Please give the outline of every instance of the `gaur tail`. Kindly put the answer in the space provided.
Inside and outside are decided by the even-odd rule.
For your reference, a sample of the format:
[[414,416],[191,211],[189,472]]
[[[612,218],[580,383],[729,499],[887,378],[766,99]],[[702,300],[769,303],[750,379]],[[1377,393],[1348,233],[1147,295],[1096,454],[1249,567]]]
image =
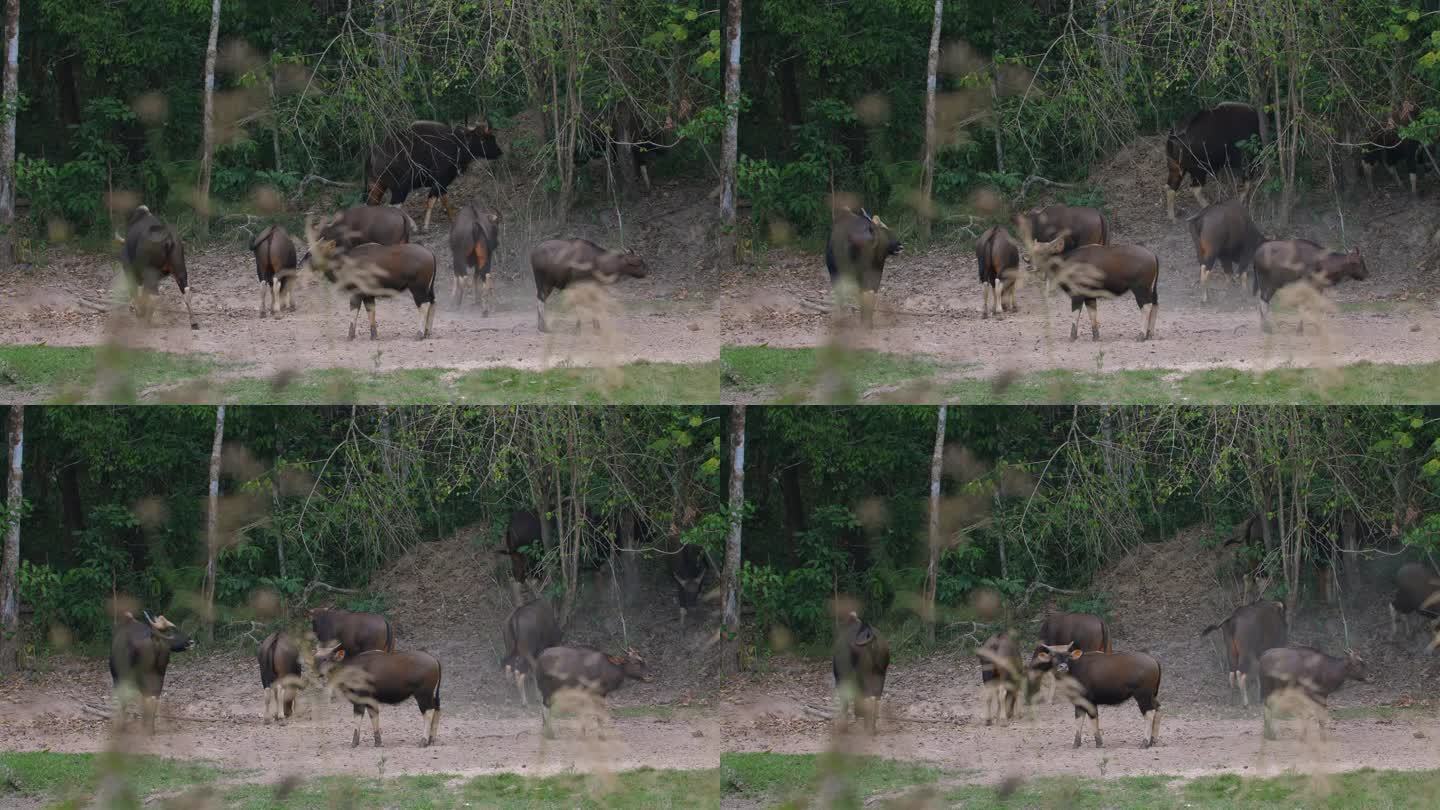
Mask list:
[[393,629],[388,619],[386,622],[386,635],[385,652],[389,653],[393,653],[395,649]]
[[440,693],[441,683],[443,679],[443,668],[437,657],[436,660],[437,675],[433,693],[433,704],[435,709],[439,710],[441,706],[440,699]]
[[1102,648],[1105,654],[1111,654],[1112,652],[1110,634],[1109,636],[1108,626],[1102,626]]
[[1100,245],[1109,245],[1108,236],[1108,222],[1102,213],[1101,218],[1101,222]]
[[1206,636],[1215,631],[1220,629],[1221,625],[1217,624],[1212,625],[1208,626],[1200,633],[1200,637]]

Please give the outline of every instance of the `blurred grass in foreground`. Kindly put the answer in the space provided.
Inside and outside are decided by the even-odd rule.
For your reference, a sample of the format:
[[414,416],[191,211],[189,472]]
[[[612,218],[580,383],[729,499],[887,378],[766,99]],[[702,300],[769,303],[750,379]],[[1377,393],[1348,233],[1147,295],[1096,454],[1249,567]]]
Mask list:
[[[469,778],[446,774],[392,777],[383,779],[335,776],[277,781],[279,775],[224,770],[210,765],[143,756],[117,756],[109,761],[127,784],[123,799],[109,802],[107,808],[158,805],[162,797],[170,799],[167,806],[200,806],[183,803],[186,795],[198,800],[205,792],[222,806],[247,810],[266,808],[444,808],[485,807],[500,810],[582,808],[716,808],[720,805],[716,770],[693,771],[635,770],[609,775],[566,774],[544,778],[502,774]],[[16,799],[42,802],[42,806],[57,808],[87,807],[95,799],[99,768],[113,755],[36,753],[0,753],[0,806],[11,806]]]
[[727,806],[794,808],[821,806],[836,808],[942,806],[972,808],[1030,808],[1136,810],[1155,808],[1355,808],[1430,808],[1440,787],[1440,771],[1379,771],[1367,769],[1318,777],[1297,774],[1271,778],[1253,778],[1229,774],[1188,779],[1165,776],[1121,777],[1104,780],[1056,777],[1019,780],[1000,785],[975,785],[973,772],[947,770],[931,765],[835,754],[803,755],[736,753],[721,756],[722,794]]
[[1160,369],[1089,372],[1049,370],[990,379],[973,377],[973,365],[946,365],[932,358],[826,348],[777,348],[757,346],[731,346],[720,350],[726,400],[795,403],[905,402],[983,404],[1087,404],[1121,402],[1132,404],[1406,404],[1440,402],[1440,363],[1409,365],[1361,363],[1333,369],[1289,368],[1260,372],[1221,368],[1190,372]]

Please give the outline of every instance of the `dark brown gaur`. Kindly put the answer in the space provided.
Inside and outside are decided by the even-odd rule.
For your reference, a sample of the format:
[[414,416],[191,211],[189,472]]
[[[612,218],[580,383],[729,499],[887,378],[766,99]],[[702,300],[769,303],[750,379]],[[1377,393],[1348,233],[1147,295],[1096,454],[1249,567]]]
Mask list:
[[688,611],[698,607],[700,594],[707,569],[703,548],[693,544],[684,544],[674,556],[672,562],[672,576],[677,584],[677,596],[680,612],[680,627],[684,628]]
[[265,691],[264,725],[270,725],[272,717],[277,721],[283,718],[287,719],[292,716],[296,696],[303,683],[299,649],[291,638],[281,630],[269,635],[260,645],[257,654],[262,686]]
[[[544,313],[546,301],[553,292],[566,289],[573,284],[584,282],[610,286],[622,277],[643,278],[649,273],[644,260],[631,250],[609,250],[585,239],[553,239],[542,242],[531,251],[530,258],[536,286],[538,327],[541,332],[547,331]],[[576,331],[580,329],[580,318],[576,319]]]
[[256,257],[258,279],[261,285],[260,317],[264,318],[267,313],[267,294],[270,300],[270,312],[278,319],[282,310],[294,311],[293,290],[298,265],[296,249],[290,235],[283,225],[276,224],[267,228],[255,237],[250,246]]
[[142,700],[142,718],[145,729],[150,733],[154,733],[158,708],[171,653],[191,650],[196,643],[163,615],[153,617],[146,611],[142,621],[127,612],[114,629],[109,664],[117,700],[114,722],[117,729],[124,726],[130,694],[137,692]]
[[882,282],[886,260],[891,256],[901,254],[904,245],[879,216],[862,209],[858,212],[845,208],[836,215],[826,247],[825,260],[833,294],[838,283],[843,280],[859,286],[862,323],[867,327],[872,327],[876,296]]
[[[1049,647],[1052,654],[1068,653],[1071,648],[1087,651],[1111,652],[1111,643],[1106,624],[1100,616],[1083,613],[1059,612],[1048,614],[1039,627],[1038,635],[1041,644]],[[1052,702],[1056,686],[1053,669],[1047,666],[1040,668],[1043,681],[1049,686],[1045,702]]]
[[1198,112],[1179,127],[1172,127],[1167,137],[1165,148],[1167,167],[1167,215],[1172,222],[1176,220],[1175,200],[1182,182],[1187,175],[1191,178],[1191,192],[1202,207],[1208,204],[1202,187],[1222,168],[1230,168],[1248,179],[1251,163],[1241,144],[1247,142],[1258,142],[1260,131],[1260,118],[1255,108],[1243,103],[1224,102],[1211,109]]
[[1250,706],[1247,677],[1258,673],[1258,663],[1262,654],[1269,649],[1285,646],[1288,642],[1288,628],[1284,604],[1278,601],[1258,600],[1237,608],[1221,623],[1209,626],[1200,633],[1203,637],[1217,630],[1221,630],[1227,663],[1227,673],[1231,687],[1240,691],[1243,705]]
[[1065,690],[1075,709],[1076,726],[1073,747],[1078,748],[1082,745],[1084,718],[1090,718],[1096,748],[1103,747],[1098,715],[1098,707],[1120,705],[1133,698],[1146,721],[1147,735],[1142,742],[1141,748],[1148,748],[1157,743],[1160,720],[1160,702],[1158,698],[1162,673],[1160,664],[1155,658],[1145,653],[1128,652],[1108,653],[1085,652],[1072,646],[1068,653],[1058,659],[1066,683]]
[[531,545],[540,543],[542,539],[542,528],[539,516],[533,510],[516,510],[511,512],[504,536],[504,547],[495,552],[509,558],[512,576],[512,596],[516,605],[523,603],[523,595],[524,583],[531,578],[534,561],[527,550]]
[[[412,224],[407,215],[399,209],[387,206],[356,206],[344,210],[320,224],[318,242],[327,243],[331,253],[346,251],[362,244],[395,245],[410,243]],[[312,256],[312,250],[307,250],[300,260],[301,265],[308,263]],[[311,242],[318,241],[313,236]]]
[[994,311],[998,318],[1002,312],[1018,312],[1018,306],[1015,300],[1015,290],[1020,271],[1020,249],[1003,227],[995,226],[985,231],[977,241],[976,254],[979,278],[983,289],[982,318],[990,318],[992,294],[994,302]]
[[388,652],[376,650],[349,656],[340,645],[333,645],[316,651],[317,666],[330,688],[340,693],[353,706],[356,725],[352,739],[352,747],[359,746],[361,725],[367,709],[371,719],[374,747],[382,746],[379,718],[379,705],[398,705],[413,697],[426,722],[426,733],[419,746],[426,747],[434,743],[440,722],[442,669],[439,660],[429,653],[417,651]]
[[[1260,676],[1261,698],[1264,703],[1263,734],[1266,739],[1274,739],[1275,735],[1271,724],[1272,698],[1283,691],[1298,695],[1309,702],[1322,713],[1326,712],[1328,696],[1342,687],[1347,679],[1362,681],[1369,680],[1368,668],[1364,660],[1348,649],[1344,657],[1331,656],[1311,647],[1283,647],[1266,651],[1260,658]],[[1317,729],[1323,734],[1323,717],[1316,713]]]
[[453,218],[449,241],[455,278],[453,293],[457,306],[463,301],[465,281],[469,278],[476,301],[481,304],[483,315],[489,315],[493,288],[492,263],[499,246],[498,231],[501,218],[499,213],[483,206],[477,201],[470,201]]
[[131,288],[132,303],[139,318],[147,324],[152,320],[154,303],[152,299],[158,294],[159,280],[164,277],[172,277],[181,291],[191,328],[195,331],[199,329],[191,304],[191,288],[189,284],[183,243],[176,229],[162,221],[142,204],[132,211],[127,220],[127,230],[121,250],[121,261]]
[[1229,280],[1237,271],[1241,277],[1241,289],[1248,287],[1248,277],[1256,250],[1266,240],[1251,218],[1242,198],[1233,198],[1207,207],[1187,221],[1200,266],[1200,285],[1203,302],[1208,302],[1208,279],[1218,262]]
[[836,723],[842,727],[848,725],[852,704],[867,730],[873,734],[877,727],[881,701],[890,658],[888,642],[871,626],[852,612],[842,624],[836,637],[832,657],[832,668],[837,706]]
[[549,721],[555,695],[563,691],[579,691],[599,700],[624,686],[628,679],[650,681],[648,666],[642,657],[632,649],[623,656],[609,655],[595,648],[555,646],[542,651],[536,658],[536,682],[542,697],[542,734],[549,739],[555,737]]
[[[1263,329],[1267,333],[1273,330],[1270,314],[1270,302],[1277,291],[1292,284],[1303,283],[1319,291],[1348,279],[1365,280],[1369,274],[1358,246],[1349,252],[1341,253],[1326,249],[1314,242],[1302,239],[1265,241],[1255,252],[1253,290],[1259,297],[1258,305]],[[1296,333],[1303,334],[1303,315]]]
[[1397,571],[1395,577],[1396,592],[1389,606],[1392,639],[1398,638],[1399,624],[1404,623],[1407,637],[1411,632],[1410,617],[1415,614],[1432,619],[1440,612],[1440,579],[1429,567],[1414,561],[1404,563]]
[[327,241],[316,255],[316,267],[343,292],[350,294],[350,308],[353,314],[348,336],[351,341],[355,338],[361,305],[368,311],[370,339],[377,340],[376,299],[409,293],[416,305],[420,324],[416,339],[423,340],[429,337],[433,322],[435,300],[436,258],[429,249],[417,244],[380,245],[367,243],[341,252]]
[[[1026,251],[1021,258],[1032,265],[1032,269],[1041,270],[1033,254],[1035,243],[1052,243],[1059,239],[1058,252],[1064,254],[1086,245],[1108,245],[1108,224],[1100,210],[1092,207],[1052,205],[1044,208],[1034,208],[1016,215],[1014,222]],[[1045,292],[1049,294],[1053,281],[1053,276],[1045,273]]]
[[561,630],[549,603],[542,598],[527,603],[513,610],[507,618],[504,628],[504,640],[506,655],[502,661],[502,671],[515,682],[523,704],[528,706],[528,696],[524,680],[535,671],[537,656],[544,650],[559,644],[561,640]]
[[1417,173],[1419,164],[1425,155],[1426,147],[1418,141],[1402,137],[1399,131],[1413,122],[1419,107],[1412,101],[1406,98],[1397,108],[1393,109],[1382,126],[1372,131],[1369,137],[1370,144],[1361,151],[1360,158],[1361,167],[1370,193],[1376,192],[1373,175],[1376,163],[1383,163],[1402,190],[1406,187],[1397,170],[1397,164],[1406,166],[1412,196],[1418,196]]
[[388,190],[391,205],[400,206],[412,191],[419,188],[429,188],[423,231],[428,231],[431,213],[438,198],[453,221],[455,214],[448,197],[448,187],[476,158],[491,160],[500,158],[503,153],[488,120],[473,126],[452,126],[432,121],[415,121],[408,128],[392,134],[367,153],[365,171],[368,204],[378,205]]
[[388,619],[379,614],[330,609],[312,609],[309,614],[312,622],[312,629],[319,643],[326,646],[335,641],[349,656],[372,650],[393,652],[395,648],[394,634]]
[[1142,318],[1139,340],[1144,341],[1153,337],[1158,308],[1158,291],[1159,259],[1152,251],[1138,245],[1085,245],[1058,256],[1061,243],[1058,238],[1047,244],[1038,244],[1031,250],[1037,266],[1049,277],[1055,277],[1062,290],[1070,297],[1072,310],[1075,316],[1070,335],[1072,341],[1078,339],[1078,325],[1083,307],[1089,310],[1092,324],[1092,339],[1099,341],[1098,302],[1099,298],[1117,298],[1129,293],[1133,294]]
[[1017,644],[1006,631],[989,637],[977,651],[981,670],[985,725],[992,725],[997,719],[1001,725],[1007,725],[1009,721],[1016,718],[1018,699],[1024,689],[1025,673]]

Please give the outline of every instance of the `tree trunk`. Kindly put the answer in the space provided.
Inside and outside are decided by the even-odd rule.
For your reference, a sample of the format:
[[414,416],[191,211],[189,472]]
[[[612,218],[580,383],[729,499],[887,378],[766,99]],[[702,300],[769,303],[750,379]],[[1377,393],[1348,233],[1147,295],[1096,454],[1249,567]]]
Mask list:
[[0,270],[8,270],[15,260],[14,236],[15,200],[16,115],[18,100],[18,49],[20,0],[6,0],[5,25],[5,59],[3,81],[3,98],[0,102],[0,114],[4,114],[3,127],[0,127]]
[[[927,66],[924,150],[921,187],[921,201],[919,221],[922,237],[928,239],[931,231],[931,210],[935,168],[934,163],[936,148],[936,94],[940,36],[944,4],[943,0],[935,0]],[[933,624],[929,633],[933,642]]]
[[1005,170],[1005,158],[1003,142],[1003,128],[1001,124],[998,100],[999,95],[998,80],[998,64],[991,63],[991,74],[990,89],[992,104],[992,112],[994,122],[996,161],[997,172],[1003,174]]
[[[929,552],[925,591],[926,622],[928,643],[935,644],[936,598],[940,549],[940,510],[941,470],[947,410],[942,404],[938,409],[936,433],[933,446],[930,473],[929,521],[928,526]],[[937,9],[941,3],[937,0]]]
[[18,629],[19,618],[18,585],[20,524],[23,502],[22,487],[24,406],[10,405],[8,419],[9,471],[7,483],[7,513],[9,520],[0,561],[0,677],[4,677],[18,668]]
[[[722,629],[724,645],[721,660],[722,671],[726,674],[739,673],[740,627],[741,604],[740,579],[744,493],[745,405],[732,405],[729,425],[731,462],[729,484],[729,531],[727,536],[723,576]],[[737,5],[739,0],[731,0]]]
[[214,603],[216,584],[216,560],[219,548],[219,525],[218,520],[220,464],[224,431],[225,405],[217,406],[214,436],[210,458],[207,521],[207,558],[203,597],[206,605],[205,617],[207,632],[207,640],[214,641]]
[[724,99],[726,107],[726,122],[722,140],[720,209],[722,232],[722,254],[735,261],[737,205],[738,122],[740,98],[740,66],[742,18],[742,0],[727,0],[728,16],[726,27],[727,55],[724,77]]
[[214,100],[215,68],[217,56],[217,43],[221,9],[221,0],[213,0],[211,21],[205,65],[202,131],[202,152],[197,201],[201,234],[208,234],[211,180],[215,145],[214,120]]
[[[277,415],[275,419],[275,433],[277,440],[275,463],[275,479],[272,485],[272,491],[274,510],[275,515],[279,515],[281,503],[281,486],[280,477],[282,473],[284,442]],[[285,535],[283,531],[276,531],[276,547],[279,573],[281,580],[287,579],[287,566],[285,552]],[[286,600],[282,593],[282,602]]]

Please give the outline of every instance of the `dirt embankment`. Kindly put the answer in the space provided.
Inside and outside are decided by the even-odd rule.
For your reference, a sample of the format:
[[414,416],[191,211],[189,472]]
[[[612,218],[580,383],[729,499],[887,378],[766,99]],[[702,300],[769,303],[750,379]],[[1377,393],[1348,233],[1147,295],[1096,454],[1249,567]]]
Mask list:
[[[1182,218],[1199,210],[1188,194],[1180,197],[1180,222],[1170,224],[1164,212],[1163,167],[1158,139],[1140,139],[1094,171],[1091,182],[1103,192],[1113,242],[1141,244],[1158,254],[1160,265],[1158,340],[1137,343],[1141,316],[1132,299],[1100,303],[1101,342],[1068,340],[1072,317],[1068,300],[1057,291],[1047,297],[1040,283],[1024,283],[1019,291],[1020,313],[982,321],[981,294],[974,258],[974,233],[961,232],[926,251],[908,251],[888,261],[875,330],[846,337],[858,347],[898,353],[921,353],[966,366],[968,375],[987,377],[1003,371],[1026,372],[1057,368],[1082,371],[1161,368],[1189,371],[1221,366],[1253,370],[1290,366],[1325,367],[1361,362],[1414,363],[1440,361],[1440,276],[1433,261],[1440,250],[1440,220],[1430,199],[1417,203],[1391,190],[1339,199],[1317,195],[1306,200],[1284,232],[1261,211],[1261,227],[1274,237],[1304,237],[1335,248],[1361,246],[1371,275],[1367,281],[1344,284],[1326,293],[1336,308],[1298,337],[1296,313],[1278,312],[1277,333],[1263,334],[1253,297],[1235,283],[1211,279],[1211,302],[1201,303],[1195,250]],[[757,265],[728,273],[723,281],[721,338],[726,345],[815,346],[827,341],[829,318],[815,309],[830,300],[822,256],[775,247]]]
[[[466,531],[448,540],[423,544],[380,576],[377,589],[386,597],[401,649],[426,649],[443,661],[442,717],[436,746],[419,748],[424,722],[412,703],[381,709],[383,748],[370,746],[368,724],[360,748],[351,749],[353,717],[349,704],[324,702],[318,690],[308,690],[293,720],[281,726],[262,726],[263,698],[254,656],[236,652],[192,652],[175,656],[167,679],[157,736],[127,736],[115,741],[127,750],[185,759],[202,759],[256,772],[266,782],[285,775],[449,773],[467,775],[500,772],[547,774],[570,770],[611,771],[636,768],[707,769],[716,767],[722,742],[713,707],[708,636],[704,629],[677,632],[673,587],[667,589],[663,571],[646,571],[622,613],[608,582],[588,588],[564,641],[615,651],[634,646],[651,666],[651,683],[631,683],[607,701],[611,714],[602,736],[578,734],[579,718],[557,720],[558,740],[543,739],[537,704],[522,707],[512,684],[500,676],[501,624],[510,609],[507,584],[497,574],[498,557],[476,541],[485,533]],[[0,750],[101,751],[112,743],[107,722],[94,711],[109,708],[110,680],[104,660],[65,657],[52,661],[53,669],[0,683]]]
[[1095,589],[1108,595],[1115,649],[1150,651],[1162,664],[1160,745],[1142,749],[1143,722],[1133,703],[1100,709],[1105,748],[1095,749],[1087,727],[1084,747],[1072,748],[1075,723],[1071,706],[1036,704],[1034,717],[1004,728],[983,726],[978,659],[957,652],[892,663],[886,685],[884,717],[877,737],[835,736],[823,715],[831,710],[829,662],[778,656],[769,670],[727,690],[728,706],[722,712],[727,751],[815,752],[839,748],[895,758],[935,762],[954,769],[974,769],[977,781],[996,781],[1011,776],[1201,775],[1219,773],[1262,775],[1286,771],[1333,772],[1363,768],[1432,769],[1440,750],[1440,727],[1430,685],[1440,670],[1440,661],[1423,654],[1424,638],[1390,642],[1383,575],[1364,576],[1365,589],[1341,607],[1305,604],[1291,623],[1291,641],[1337,652],[1348,644],[1370,662],[1373,681],[1348,684],[1329,700],[1334,714],[1326,743],[1300,739],[1300,720],[1280,721],[1278,741],[1262,740],[1259,707],[1241,708],[1228,687],[1214,637],[1200,638],[1203,627],[1224,618],[1235,605],[1214,575],[1217,553],[1204,547],[1198,532],[1186,532],[1170,542],[1144,545],[1102,577]]

